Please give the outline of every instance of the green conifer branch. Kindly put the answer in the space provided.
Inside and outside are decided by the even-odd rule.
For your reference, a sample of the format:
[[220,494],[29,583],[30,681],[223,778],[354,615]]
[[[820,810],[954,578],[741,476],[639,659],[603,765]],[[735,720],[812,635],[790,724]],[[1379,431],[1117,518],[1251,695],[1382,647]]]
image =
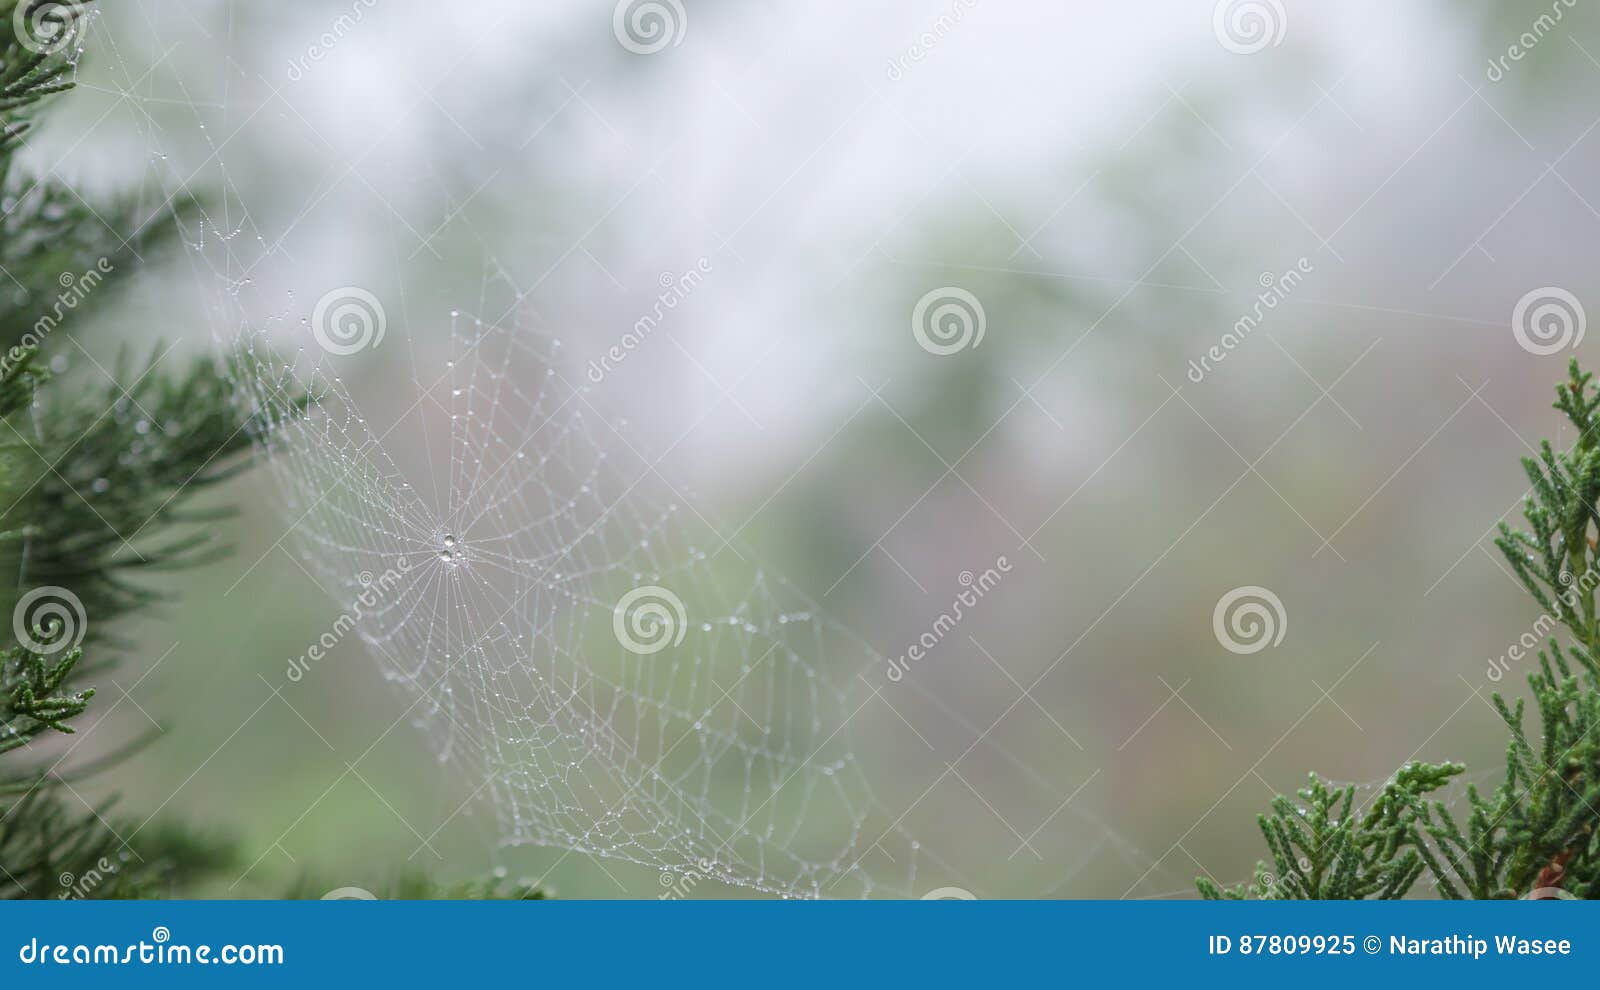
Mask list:
[[[236,859],[230,844],[178,825],[123,819],[111,802],[89,805],[56,766],[65,754],[48,737],[74,733],[73,721],[90,707],[95,691],[77,682],[116,660],[108,629],[115,618],[158,600],[159,591],[139,575],[210,560],[222,549],[201,525],[220,518],[220,510],[196,508],[195,499],[248,465],[251,446],[275,425],[265,414],[245,411],[228,368],[207,360],[119,362],[103,384],[53,386],[41,354],[64,349],[63,334],[83,315],[113,303],[117,278],[133,271],[141,254],[176,235],[176,218],[139,216],[129,202],[90,206],[62,182],[28,174],[17,162],[46,97],[72,87],[76,40],[57,51],[32,51],[12,28],[16,14],[45,30],[77,31],[84,5],[38,0],[0,2],[0,150],[0,263],[22,289],[0,293],[0,572],[9,575],[0,605],[9,616],[28,589],[59,585],[82,601],[84,646],[60,638],[74,633],[58,622],[24,629],[28,642],[0,642],[0,897],[131,897],[169,894]],[[274,418],[300,414],[303,400],[273,411]],[[138,232],[125,241],[117,229]]]
[[1425,813],[1424,796],[1444,786],[1464,769],[1461,765],[1412,763],[1401,769],[1364,812],[1354,809],[1355,787],[1331,788],[1313,773],[1306,787],[1298,792],[1299,804],[1280,794],[1271,802],[1272,814],[1258,816],[1258,824],[1274,861],[1258,865],[1252,884],[1225,889],[1205,877],[1196,881],[1202,895],[1209,899],[1336,899],[1397,898],[1409,890],[1428,864],[1413,842],[1417,825]]
[[82,649],[73,649],[55,661],[21,647],[13,647],[0,656],[0,754],[19,748],[47,730],[70,734],[74,731],[65,721],[85,711],[94,693],[92,689],[75,692],[64,690],[64,682],[82,656]]
[[[230,510],[201,502],[205,494],[252,464],[254,450],[286,420],[305,415],[315,398],[284,382],[272,403],[255,402],[249,385],[262,368],[169,356],[160,348],[139,363],[124,359],[101,375],[56,383],[42,355],[66,352],[59,339],[85,314],[114,306],[117,287],[153,249],[176,238],[181,216],[194,210],[194,200],[180,197],[158,216],[141,215],[131,200],[89,206],[65,183],[21,170],[17,161],[47,97],[72,87],[77,39],[53,53],[30,50],[14,30],[0,30],[0,263],[21,290],[0,293],[0,575],[0,616],[11,614],[28,590],[50,586],[72,592],[86,613],[81,648],[61,624],[24,629],[28,642],[0,638],[0,898],[173,896],[218,870],[240,868],[233,844],[181,825],[124,818],[112,802],[88,804],[72,784],[127,755],[127,748],[66,775],[56,769],[65,755],[50,737],[74,733],[74,721],[93,705],[94,690],[78,682],[115,663],[127,646],[113,639],[114,620],[164,600],[153,574],[212,561],[227,550],[213,530]],[[392,887],[398,897],[542,898],[539,888],[495,878],[446,886],[406,873]],[[13,25],[16,13],[50,31],[77,31],[85,4],[40,0],[0,0],[0,24]]]
[[1552,637],[1527,679],[1539,727],[1536,736],[1527,728],[1528,698],[1510,704],[1497,692],[1491,700],[1508,732],[1504,778],[1488,797],[1469,784],[1463,822],[1440,800],[1427,798],[1464,769],[1458,764],[1408,764],[1382,789],[1367,813],[1352,814],[1353,787],[1332,791],[1314,775],[1297,805],[1280,795],[1259,821],[1273,864],[1258,863],[1254,883],[1225,890],[1207,878],[1196,881],[1201,895],[1211,899],[1244,897],[1314,899],[1396,898],[1415,892],[1419,884],[1446,898],[1600,897],[1600,645],[1595,592],[1600,583],[1600,555],[1595,534],[1600,500],[1600,391],[1573,360],[1553,404],[1578,430],[1572,449],[1557,453],[1548,442],[1522,462],[1531,487],[1523,509],[1529,531],[1515,531],[1501,523],[1496,543],[1535,602],[1573,637],[1565,647]]
[[[31,127],[36,104],[45,97],[71,88],[72,61],[62,52],[52,52],[49,46],[37,45],[44,51],[37,51],[25,45],[16,31],[7,30],[0,34],[0,179],[7,178],[10,155]],[[15,0],[0,4],[0,12],[7,27],[19,23],[33,23],[49,30],[73,33],[79,28],[88,0],[65,4],[57,0]]]

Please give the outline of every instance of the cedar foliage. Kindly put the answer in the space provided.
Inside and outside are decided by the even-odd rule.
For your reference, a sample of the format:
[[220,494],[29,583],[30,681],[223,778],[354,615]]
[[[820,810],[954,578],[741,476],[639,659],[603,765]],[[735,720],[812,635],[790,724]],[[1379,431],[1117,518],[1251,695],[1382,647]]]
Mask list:
[[113,803],[90,804],[73,787],[79,776],[104,767],[63,771],[74,726],[98,701],[88,683],[129,649],[111,633],[116,619],[162,599],[147,575],[212,560],[222,549],[210,527],[225,511],[196,505],[197,497],[248,465],[253,444],[271,425],[236,401],[228,368],[210,361],[151,358],[52,382],[76,347],[67,334],[86,314],[112,306],[119,282],[176,230],[176,206],[159,216],[142,216],[126,203],[87,203],[65,182],[25,163],[29,135],[47,97],[71,89],[85,6],[40,0],[0,0],[0,264],[6,275],[0,287],[0,573],[6,574],[0,605],[13,620],[0,644],[0,898],[165,896],[234,861],[229,844],[193,829],[121,815]]
[[1258,822],[1273,862],[1258,864],[1254,881],[1225,890],[1204,877],[1196,882],[1205,898],[1328,899],[1397,898],[1427,892],[1449,899],[1567,898],[1600,899],[1600,638],[1595,596],[1600,580],[1597,503],[1600,499],[1600,392],[1574,359],[1554,405],[1578,431],[1571,449],[1557,453],[1547,441],[1522,464],[1532,487],[1524,505],[1527,532],[1500,525],[1496,544],[1549,621],[1565,627],[1570,643],[1551,638],[1527,680],[1537,724],[1530,725],[1527,698],[1510,703],[1497,691],[1491,700],[1508,732],[1503,780],[1489,795],[1468,785],[1460,818],[1432,794],[1465,769],[1459,764],[1410,764],[1398,771],[1364,811],[1354,806],[1354,788],[1331,789],[1314,774],[1296,802],[1280,795]]
[[[242,861],[228,839],[180,824],[122,815],[114,802],[89,804],[73,786],[79,778],[114,764],[138,744],[91,765],[62,770],[78,720],[100,704],[89,682],[130,651],[114,634],[115,620],[159,604],[167,598],[149,578],[159,572],[204,564],[226,553],[214,526],[232,513],[202,502],[204,493],[249,467],[262,440],[286,420],[306,413],[315,400],[304,392],[264,407],[239,391],[252,370],[214,359],[176,359],[163,347],[61,383],[51,380],[77,348],[68,331],[91,311],[112,310],[118,283],[177,234],[179,218],[199,213],[194,199],[176,195],[160,215],[143,215],[129,202],[88,203],[60,178],[26,167],[27,138],[48,96],[72,89],[87,0],[0,0],[0,308],[0,575],[0,617],[12,615],[12,627],[0,626],[0,899],[179,897],[208,877],[238,875]],[[547,893],[532,883],[498,876],[449,884],[407,871],[390,882],[384,893],[400,898],[543,899]],[[320,897],[329,885],[303,875],[287,896]]]

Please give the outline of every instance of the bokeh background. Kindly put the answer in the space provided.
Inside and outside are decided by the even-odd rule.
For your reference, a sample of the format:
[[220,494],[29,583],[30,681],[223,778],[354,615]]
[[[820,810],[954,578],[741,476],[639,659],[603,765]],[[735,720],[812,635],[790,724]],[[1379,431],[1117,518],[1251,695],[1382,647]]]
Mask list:
[[[440,361],[452,314],[509,285],[579,362],[598,357],[656,303],[663,272],[708,274],[593,396],[717,528],[885,656],[902,654],[961,590],[958,576],[1008,557],[1014,572],[850,729],[906,827],[953,866],[919,881],[995,897],[1191,897],[1195,875],[1242,881],[1262,851],[1253,815],[1313,769],[1335,780],[1376,784],[1406,759],[1459,759],[1492,776],[1504,736],[1490,705],[1489,667],[1537,618],[1488,539],[1527,489],[1516,460],[1559,429],[1548,401],[1569,356],[1595,353],[1580,333],[1545,355],[1518,344],[1512,314],[1527,293],[1555,286],[1600,313],[1600,15],[1587,3],[1099,4],[929,0],[861,4],[685,2],[673,42],[648,55],[619,44],[611,2],[131,2],[106,5],[88,31],[79,84],[39,135],[34,157],[88,193],[135,196],[152,207],[187,189],[207,202],[206,235],[150,264],[81,340],[96,355],[171,339],[196,352],[263,331],[284,351],[317,347],[302,321],[330,288],[360,284],[385,303],[386,343],[337,369],[357,403],[407,393]],[[408,866],[451,879],[503,869],[573,897],[657,896],[656,874],[557,850],[501,849],[493,815],[400,717],[410,699],[387,688],[355,637],[282,700],[283,670],[341,611],[312,579],[276,490],[252,473],[230,488],[232,558],[167,582],[176,604],[129,631],[143,659],[115,675],[132,700],[94,731],[104,751],[160,722],[163,738],[93,787],[126,794],[132,812],[187,817],[236,836],[254,866],[211,893],[270,897],[298,878],[375,888]],[[919,298],[948,286],[971,292],[985,310],[983,342],[943,357],[918,346],[910,320]],[[1268,587],[1282,603],[1282,642],[1251,654],[1229,652],[1212,631],[1218,599],[1243,586]],[[1188,370],[1256,305],[1263,282],[1299,266],[1305,277],[1198,383]]]

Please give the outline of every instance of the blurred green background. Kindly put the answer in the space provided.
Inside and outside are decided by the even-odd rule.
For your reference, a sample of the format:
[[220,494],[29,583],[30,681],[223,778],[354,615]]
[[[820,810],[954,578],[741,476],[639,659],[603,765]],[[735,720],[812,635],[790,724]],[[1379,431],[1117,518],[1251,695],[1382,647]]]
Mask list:
[[[131,1],[95,16],[79,81],[37,142],[36,160],[85,188],[157,205],[184,188],[205,197],[212,221],[122,289],[121,303],[77,334],[92,354],[174,337],[196,351],[263,329],[283,352],[316,347],[301,321],[328,289],[362,284],[385,301],[386,345],[338,366],[353,399],[382,407],[442,360],[452,313],[508,282],[579,363],[600,357],[657,299],[660,275],[710,265],[703,283],[593,396],[701,511],[885,656],[898,656],[953,600],[960,575],[1007,556],[1016,571],[851,729],[890,811],[955,871],[920,879],[993,897],[1189,897],[1196,874],[1243,880],[1261,851],[1253,815],[1312,768],[1338,781],[1378,782],[1409,757],[1495,768],[1503,744],[1485,670],[1536,618],[1487,539],[1526,489],[1516,461],[1556,427],[1548,399],[1569,355],[1592,356],[1594,342],[1534,355],[1511,332],[1519,298],[1558,286],[1599,312],[1600,13],[1553,3],[1259,4],[1280,42],[1246,54],[1222,43],[1211,4],[689,3],[681,43],[641,56],[617,43],[611,3]],[[572,897],[657,896],[655,873],[556,850],[502,848],[493,813],[401,717],[407,706],[352,637],[283,701],[283,670],[340,612],[310,577],[279,490],[255,472],[230,487],[232,558],[167,582],[177,602],[129,631],[145,659],[113,675],[131,699],[93,732],[102,752],[160,722],[161,741],[93,785],[141,815],[183,816],[236,835],[253,867],[210,893],[270,897],[299,876],[374,888],[407,866],[458,879],[501,868]],[[916,346],[909,315],[923,294],[952,285],[982,300],[983,344],[943,358]],[[1212,634],[1213,607],[1231,588],[1268,586],[1287,614],[1280,645],[1236,656]],[[1298,266],[1308,274],[1198,383],[1188,368],[1256,306],[1263,282]]]

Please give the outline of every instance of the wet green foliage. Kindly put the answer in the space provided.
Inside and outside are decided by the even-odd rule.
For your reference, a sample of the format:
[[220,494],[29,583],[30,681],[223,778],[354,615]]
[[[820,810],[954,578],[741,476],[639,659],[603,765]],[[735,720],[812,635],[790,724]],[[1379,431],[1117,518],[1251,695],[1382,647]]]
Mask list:
[[1497,692],[1491,699],[1509,733],[1504,779],[1489,795],[1468,785],[1460,819],[1443,800],[1427,797],[1464,769],[1458,764],[1411,764],[1399,771],[1363,812],[1354,808],[1354,788],[1330,789],[1314,775],[1298,802],[1279,796],[1259,822],[1273,861],[1258,864],[1254,882],[1225,890],[1206,878],[1196,882],[1206,898],[1363,899],[1430,894],[1453,899],[1600,897],[1600,664],[1600,625],[1596,616],[1595,590],[1600,578],[1596,506],[1600,498],[1600,437],[1596,437],[1600,393],[1574,360],[1566,381],[1557,386],[1555,407],[1578,429],[1572,448],[1559,454],[1545,441],[1537,457],[1522,460],[1532,487],[1523,507],[1529,531],[1515,531],[1502,523],[1496,543],[1537,604],[1571,636],[1567,645],[1551,638],[1527,680],[1537,723],[1530,726],[1527,698],[1509,702]]

